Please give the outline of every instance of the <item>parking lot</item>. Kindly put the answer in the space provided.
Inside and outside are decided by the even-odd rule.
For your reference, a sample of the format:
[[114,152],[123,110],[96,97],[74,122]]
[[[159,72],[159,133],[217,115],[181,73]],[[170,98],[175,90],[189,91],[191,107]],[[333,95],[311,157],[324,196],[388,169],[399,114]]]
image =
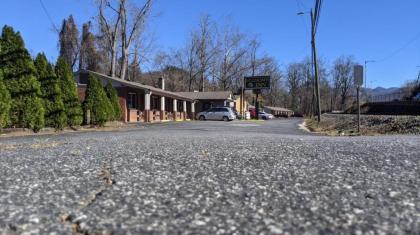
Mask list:
[[375,233],[414,234],[420,231],[420,187],[420,136],[342,137],[329,137],[310,134],[298,128],[303,119],[277,119],[268,121],[239,121],[225,122],[207,121],[167,123],[156,124],[109,132],[97,132],[0,139],[0,233],[88,233],[108,233],[121,234],[130,233],[163,234],[167,233],[204,234],[290,233],[297,234]]

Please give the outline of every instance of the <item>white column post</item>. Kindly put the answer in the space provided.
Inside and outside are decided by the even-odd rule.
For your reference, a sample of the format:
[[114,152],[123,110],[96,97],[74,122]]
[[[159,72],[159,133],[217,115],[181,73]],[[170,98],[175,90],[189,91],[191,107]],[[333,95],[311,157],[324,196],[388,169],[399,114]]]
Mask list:
[[191,104],[191,120],[195,120],[195,101],[192,101]]
[[177,112],[177,100],[175,99],[173,99],[173,111],[176,112]]
[[145,91],[144,100],[145,104],[144,102],[145,111],[144,109],[145,116],[144,114],[145,122],[149,122],[151,121],[150,118],[150,100],[151,92],[147,90],[148,91]]
[[175,99],[173,99],[173,115],[175,122],[177,119],[177,100]]
[[165,111],[165,98],[163,95],[161,98],[161,111]]
[[165,106],[165,97],[163,96],[161,96],[161,104],[160,119],[161,121],[166,119]]
[[144,99],[145,104],[144,102],[145,111],[146,110],[150,110],[150,99],[151,93],[150,91],[146,91]]
[[183,104],[183,110],[182,117],[180,117],[184,120],[188,119],[187,118],[187,103],[184,99]]
[[194,113],[195,113],[195,103],[193,100],[191,103],[191,112]]

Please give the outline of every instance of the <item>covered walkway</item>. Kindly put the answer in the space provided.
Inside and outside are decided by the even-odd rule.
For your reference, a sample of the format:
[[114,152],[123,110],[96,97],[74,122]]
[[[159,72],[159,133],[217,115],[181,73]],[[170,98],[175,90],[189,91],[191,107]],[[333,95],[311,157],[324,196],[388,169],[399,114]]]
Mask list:
[[103,86],[107,85],[107,81],[111,81],[113,86],[117,91],[121,108],[123,112],[123,122],[149,122],[172,121],[194,119],[195,113],[195,102],[194,100],[172,92],[166,91],[164,86],[165,81],[161,78],[161,88],[158,88],[109,76],[94,72],[85,70],[75,74],[75,79],[77,83],[79,92],[79,96],[82,101],[84,100],[89,75],[93,75],[101,80]]

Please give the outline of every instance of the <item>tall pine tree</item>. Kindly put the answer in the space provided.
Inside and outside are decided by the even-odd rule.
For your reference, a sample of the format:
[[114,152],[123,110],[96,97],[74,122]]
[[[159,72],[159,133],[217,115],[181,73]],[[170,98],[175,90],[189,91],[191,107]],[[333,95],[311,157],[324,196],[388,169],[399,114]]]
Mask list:
[[116,120],[117,121],[121,119],[122,114],[121,107],[119,101],[118,95],[116,90],[112,85],[111,81],[109,79],[108,82],[105,88],[106,93],[111,103],[112,107],[112,120]]
[[80,47],[79,38],[79,32],[75,23],[74,19],[71,14],[68,18],[63,20],[62,26],[61,30],[59,34],[59,40],[60,50],[59,55],[64,58],[67,63],[71,67],[72,71],[75,69]]
[[113,109],[111,103],[106,94],[99,79],[92,75],[90,75],[88,80],[88,84],[86,93],[85,106],[85,110],[90,110],[92,124],[96,125],[103,126],[105,122],[111,120],[113,113]]
[[37,132],[44,126],[44,110],[41,97],[40,84],[36,76],[36,70],[29,54],[25,47],[23,39],[21,37],[19,32],[15,32],[12,27],[4,26],[0,40],[0,47],[2,48],[0,54],[0,67],[3,71],[4,83],[9,91],[12,98],[11,115],[11,122],[12,126],[30,128]]
[[64,102],[65,111],[67,118],[67,124],[72,127],[73,126],[77,126],[81,124],[83,120],[83,111],[80,102],[78,98],[77,88],[74,80],[72,71],[69,65],[68,65],[63,57],[60,57],[56,64],[55,71],[58,78],[60,88],[61,88],[63,102]]
[[59,86],[58,80],[55,73],[53,68],[47,59],[44,53],[39,53],[34,62],[35,66],[37,70],[38,78],[41,84],[41,92],[43,100],[45,111],[45,122],[46,126],[53,127],[58,130],[62,130],[66,124],[66,118],[62,96],[61,90]]
[[[11,98],[9,92],[3,82],[3,74],[0,68],[0,130],[6,126],[9,122],[10,109],[11,105]],[[1,51],[1,46],[0,49]]]
[[95,36],[89,31],[91,26],[90,22],[83,24],[82,36],[79,57],[79,70],[85,70],[98,71],[99,67],[100,59],[100,57],[96,50],[95,41]]

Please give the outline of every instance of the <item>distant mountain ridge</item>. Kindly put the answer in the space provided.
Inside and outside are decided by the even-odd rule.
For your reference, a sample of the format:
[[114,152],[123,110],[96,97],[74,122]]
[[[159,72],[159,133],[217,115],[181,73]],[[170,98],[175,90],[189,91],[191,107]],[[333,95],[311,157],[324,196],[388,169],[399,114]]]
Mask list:
[[402,88],[394,87],[387,88],[381,87],[377,87],[373,89],[369,88],[363,89],[369,93],[371,93],[372,96],[376,96],[390,94],[399,92],[401,89]]

